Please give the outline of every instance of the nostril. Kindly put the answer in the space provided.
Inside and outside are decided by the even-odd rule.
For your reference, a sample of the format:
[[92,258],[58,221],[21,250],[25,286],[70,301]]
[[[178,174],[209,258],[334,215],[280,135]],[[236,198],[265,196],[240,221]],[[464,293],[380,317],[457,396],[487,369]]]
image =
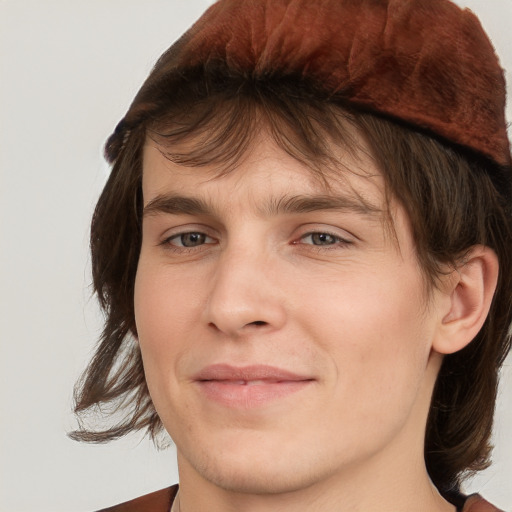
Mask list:
[[252,322],[248,325],[263,326],[267,324],[267,323],[263,321],[255,321],[253,322]]

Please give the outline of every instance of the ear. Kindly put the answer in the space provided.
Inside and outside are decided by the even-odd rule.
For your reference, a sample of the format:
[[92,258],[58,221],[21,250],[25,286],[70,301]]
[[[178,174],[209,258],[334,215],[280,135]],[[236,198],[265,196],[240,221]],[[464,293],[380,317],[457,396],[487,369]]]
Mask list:
[[443,301],[446,306],[442,314],[442,321],[433,343],[433,349],[442,354],[449,354],[459,351],[469,344],[479,332],[484,323],[490,308],[497,283],[499,268],[498,258],[493,250],[487,247],[479,245],[471,248],[457,267],[446,279],[446,289],[441,292],[447,294],[448,301]]

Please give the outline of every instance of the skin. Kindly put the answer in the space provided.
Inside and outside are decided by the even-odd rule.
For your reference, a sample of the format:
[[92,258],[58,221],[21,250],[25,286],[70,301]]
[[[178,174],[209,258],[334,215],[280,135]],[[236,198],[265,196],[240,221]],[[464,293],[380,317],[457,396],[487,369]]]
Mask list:
[[[383,178],[368,153],[355,158],[339,147],[336,151],[344,170],[342,178],[329,177],[329,189],[313,178],[311,171],[278,148],[264,133],[234,171],[220,177],[216,164],[195,169],[171,163],[150,140],[144,149],[143,176],[144,215],[143,240],[135,287],[136,322],[147,382],[156,410],[177,447],[180,478],[180,511],[360,511],[455,511],[454,507],[442,499],[428,478],[423,458],[423,443],[430,398],[443,353],[456,349],[449,344],[457,337],[447,327],[466,310],[467,301],[452,292],[463,279],[447,275],[445,285],[428,292],[415,253],[411,230],[404,209],[395,202],[390,203],[397,239],[385,228]],[[281,368],[309,379],[300,389],[277,398],[227,405],[211,399],[195,376],[204,368],[219,363],[239,367],[260,364]],[[343,208],[302,211],[274,207],[292,197],[343,197]],[[191,198],[205,202],[209,211],[199,211],[175,196]],[[353,190],[364,198],[365,205],[358,204]]]

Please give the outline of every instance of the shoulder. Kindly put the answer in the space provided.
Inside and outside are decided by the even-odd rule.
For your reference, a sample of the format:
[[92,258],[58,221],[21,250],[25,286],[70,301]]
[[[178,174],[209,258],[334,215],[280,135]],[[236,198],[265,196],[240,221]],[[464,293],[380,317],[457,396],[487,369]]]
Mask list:
[[96,512],[169,512],[171,506],[178,489],[178,484],[134,499],[114,506],[102,509]]
[[489,503],[485,500],[478,494],[475,494],[468,497],[463,508],[462,512],[504,512]]

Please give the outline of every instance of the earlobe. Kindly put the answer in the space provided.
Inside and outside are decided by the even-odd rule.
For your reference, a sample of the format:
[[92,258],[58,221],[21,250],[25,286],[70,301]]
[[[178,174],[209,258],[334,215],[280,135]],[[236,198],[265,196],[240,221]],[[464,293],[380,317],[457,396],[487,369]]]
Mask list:
[[449,354],[459,351],[469,344],[479,332],[484,323],[490,308],[497,283],[499,268],[498,258],[493,250],[488,247],[479,245],[471,248],[449,278],[449,288],[446,292],[449,297],[449,307],[447,312],[443,315],[438,334],[433,342],[433,350],[443,354]]

